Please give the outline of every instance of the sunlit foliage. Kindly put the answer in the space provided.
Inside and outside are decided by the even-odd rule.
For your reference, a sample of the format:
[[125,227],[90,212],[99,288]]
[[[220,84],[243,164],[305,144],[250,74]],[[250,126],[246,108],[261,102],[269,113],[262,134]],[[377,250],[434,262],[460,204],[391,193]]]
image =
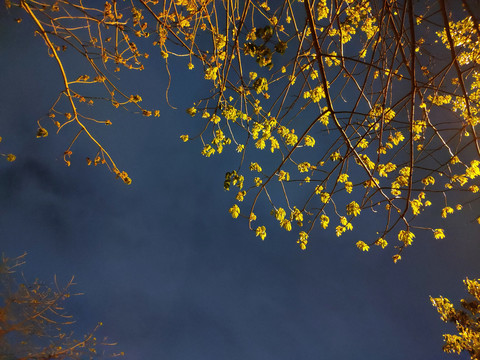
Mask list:
[[[213,157],[232,149],[232,164],[225,176],[225,190],[234,190],[229,211],[233,218],[246,218],[251,230],[263,240],[267,238],[269,224],[274,221],[287,232],[296,232],[300,249],[306,249],[315,224],[339,237],[352,230],[366,217],[375,218],[371,233],[364,233],[356,245],[362,252],[394,246],[394,262],[400,260],[404,249],[413,244],[419,232],[429,232],[436,240],[445,237],[449,232],[421,221],[424,210],[436,213],[439,221],[478,202],[478,178],[480,174],[480,147],[477,131],[480,117],[480,52],[478,10],[466,0],[457,2],[398,0],[375,1],[359,0],[299,0],[270,1],[156,0],[106,1],[101,9],[79,0],[44,1],[8,0],[7,8],[20,7],[26,18],[33,22],[58,66],[65,88],[50,109],[48,118],[39,120],[37,136],[44,137],[52,130],[60,131],[67,126],[78,126],[78,133],[64,153],[67,166],[74,143],[84,133],[98,146],[98,152],[87,160],[87,164],[105,164],[128,185],[132,181],[125,171],[120,171],[109,154],[93,134],[94,125],[110,125],[112,121],[92,119],[81,114],[80,106],[97,101],[89,93],[94,86],[104,90],[105,98],[115,107],[132,108],[145,116],[159,115],[159,111],[142,107],[142,97],[120,89],[112,73],[122,69],[142,71],[148,52],[159,52],[174,85],[176,73],[170,74],[169,63],[176,61],[184,64],[186,71],[201,71],[206,91],[186,109],[187,114],[203,125],[203,131],[180,136],[185,143],[196,139],[202,156]],[[73,78],[64,69],[62,54],[71,50],[78,52],[90,66],[90,73]],[[468,213],[473,222],[480,215]]]
[[472,280],[467,278],[463,281],[471,299],[461,299],[461,308],[457,310],[454,306],[448,299],[441,297],[435,298],[431,297],[431,302],[437,309],[443,321],[453,323],[458,331],[458,335],[448,334],[444,334],[444,351],[448,353],[455,353],[459,354],[464,351],[469,353],[471,360],[480,360],[480,279]]

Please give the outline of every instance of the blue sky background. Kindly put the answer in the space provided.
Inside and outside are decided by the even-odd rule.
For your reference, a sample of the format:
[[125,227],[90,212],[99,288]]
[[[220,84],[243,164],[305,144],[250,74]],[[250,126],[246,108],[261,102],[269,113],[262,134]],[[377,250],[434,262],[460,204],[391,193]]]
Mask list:
[[[17,162],[0,164],[0,250],[11,258],[28,251],[27,262],[23,269],[27,279],[53,280],[54,273],[64,282],[75,274],[77,289],[86,295],[70,300],[70,310],[76,316],[78,332],[93,328],[98,321],[105,323],[98,333],[118,342],[127,359],[306,359],[443,359],[441,334],[451,328],[441,322],[427,296],[443,295],[456,301],[465,294],[461,281],[465,276],[480,278],[478,228],[472,222],[473,216],[455,213],[437,227],[447,228],[447,238],[439,241],[420,233],[399,264],[393,264],[390,251],[359,252],[354,245],[361,236],[361,227],[339,238],[318,230],[311,234],[308,251],[301,251],[293,238],[272,223],[267,239],[263,242],[249,231],[245,221],[232,219],[227,210],[232,205],[234,194],[223,191],[223,175],[232,168],[228,152],[220,157],[206,158],[200,156],[200,143],[181,143],[179,134],[190,133],[195,121],[182,111],[202,92],[202,84],[186,73],[185,66],[171,68],[178,82],[170,95],[176,111],[166,105],[164,94],[166,79],[164,67],[153,53],[149,62],[153,67],[141,74],[121,74],[152,108],[161,108],[161,118],[147,118],[100,105],[94,108],[100,118],[111,118],[113,126],[95,131],[121,167],[131,175],[134,184],[126,186],[101,167],[86,167],[85,156],[93,157],[95,149],[84,137],[74,146],[71,167],[65,167],[62,155],[75,131],[67,129],[59,135],[46,123],[51,135],[41,140],[35,137],[37,119],[45,115],[62,86],[54,61],[48,57],[43,42],[26,22],[17,25],[0,6],[0,84],[0,152],[17,154]],[[374,216],[365,219],[364,228],[375,226]]]

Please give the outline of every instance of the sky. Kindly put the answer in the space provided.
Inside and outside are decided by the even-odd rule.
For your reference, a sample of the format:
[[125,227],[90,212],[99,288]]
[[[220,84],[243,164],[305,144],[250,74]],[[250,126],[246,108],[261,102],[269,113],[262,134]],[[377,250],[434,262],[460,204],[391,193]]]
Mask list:
[[[148,118],[98,105],[98,117],[112,118],[113,125],[106,131],[99,128],[98,134],[118,163],[133,179],[132,185],[126,186],[103,167],[87,167],[84,157],[93,155],[94,147],[82,137],[74,147],[71,167],[64,166],[63,153],[75,131],[68,129],[57,136],[52,128],[47,138],[36,139],[37,120],[45,115],[62,87],[60,76],[40,37],[35,37],[29,23],[16,24],[0,7],[0,120],[1,152],[16,154],[15,163],[0,163],[0,251],[10,258],[28,252],[27,261],[22,270],[27,279],[53,281],[54,274],[65,283],[74,274],[77,284],[75,289],[85,294],[71,300],[66,306],[77,320],[74,331],[87,332],[100,320],[104,324],[98,334],[119,343],[115,350],[125,351],[125,360],[150,359],[306,359],[447,359],[442,350],[442,333],[453,329],[442,322],[428,297],[441,295],[457,301],[464,296],[462,278],[480,278],[478,230],[469,217],[455,214],[441,224],[450,236],[440,241],[419,233],[413,246],[402,254],[402,261],[394,265],[389,251],[360,252],[354,245],[359,236],[356,232],[337,238],[317,230],[310,235],[308,251],[301,251],[295,241],[272,223],[268,236],[263,242],[248,230],[247,222],[232,219],[227,210],[232,205],[233,195],[223,190],[224,173],[231,170],[228,156],[205,158],[200,155],[200,143],[182,143],[178,137],[195,126],[183,110],[202,89],[201,83],[183,76],[184,67],[171,67],[179,79],[170,96],[178,111],[171,108],[165,103],[164,90],[167,79],[163,66],[156,66],[131,80],[148,104],[161,110],[160,118]],[[372,227],[376,221],[373,216],[365,218],[363,226]]]

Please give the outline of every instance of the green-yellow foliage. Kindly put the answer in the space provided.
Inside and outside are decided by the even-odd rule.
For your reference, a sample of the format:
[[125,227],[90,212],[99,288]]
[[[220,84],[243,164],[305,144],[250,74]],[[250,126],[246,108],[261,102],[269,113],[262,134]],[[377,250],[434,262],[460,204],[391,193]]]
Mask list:
[[[185,66],[187,71],[199,71],[207,90],[192,99],[186,113],[204,126],[197,134],[181,134],[183,142],[198,139],[200,153],[206,157],[222,155],[228,147],[234,146],[231,168],[237,169],[225,176],[225,188],[238,187],[232,196],[246,210],[242,217],[237,203],[229,211],[234,218],[247,218],[251,230],[264,240],[269,225],[254,225],[269,212],[250,216],[261,202],[274,211],[281,209],[296,216],[279,220],[282,229],[296,232],[299,247],[306,250],[308,238],[316,224],[337,237],[354,228],[359,219],[374,215],[377,226],[355,245],[361,250],[387,248],[388,241],[395,244],[394,262],[419,233],[425,230],[439,240],[447,234],[442,228],[423,225],[422,216],[427,206],[436,209],[440,220],[466,208],[461,204],[449,205],[450,194],[465,192],[465,203],[477,199],[480,170],[480,147],[477,132],[480,110],[480,44],[476,22],[468,6],[447,8],[444,1],[435,1],[427,7],[421,2],[350,0],[232,2],[219,0],[133,0],[120,8],[109,0],[99,9],[87,7],[78,0],[32,2],[21,0],[10,0],[6,6],[21,8],[43,39],[58,66],[64,89],[49,111],[49,117],[38,121],[37,137],[43,138],[53,131],[60,132],[66,127],[77,126],[78,132],[66,150],[64,158],[68,166],[77,136],[86,135],[97,147],[97,153],[86,164],[105,165],[128,185],[132,182],[128,174],[119,169],[108,152],[90,130],[96,126],[112,125],[111,120],[97,120],[81,115],[83,103],[92,105],[98,100],[88,90],[93,87],[105,90],[105,99],[115,108],[130,108],[145,116],[160,116],[160,111],[147,109],[140,94],[121,90],[112,72],[149,70],[143,62],[154,52],[158,52],[174,87],[182,77],[169,71],[169,65],[175,61]],[[90,74],[71,75],[63,65],[63,53],[73,48],[82,49]],[[68,21],[72,16],[79,25],[73,29]],[[299,188],[305,196],[289,196]],[[444,119],[454,113],[454,122]],[[61,102],[69,108],[60,112]],[[11,162],[15,156],[3,155]]]
[[472,360],[480,360],[480,279],[475,279],[471,280],[467,278],[463,281],[466,289],[470,296],[470,299],[462,299],[460,302],[462,308],[456,309],[449,299],[440,296],[436,298],[430,297],[431,303],[435,306],[443,321],[453,323],[457,330],[458,334],[444,334],[444,343],[443,350],[448,353],[454,353],[459,354],[463,352],[467,352]]

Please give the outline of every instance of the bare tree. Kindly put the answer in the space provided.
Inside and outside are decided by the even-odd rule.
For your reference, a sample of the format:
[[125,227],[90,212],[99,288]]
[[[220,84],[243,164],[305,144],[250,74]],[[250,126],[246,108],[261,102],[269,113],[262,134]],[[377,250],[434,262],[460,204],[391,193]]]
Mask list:
[[[58,285],[56,279],[53,287],[36,280],[32,283],[28,283],[16,272],[19,266],[23,264],[25,255],[12,259],[2,258],[0,266],[0,359],[5,360],[81,359],[97,359],[105,356],[105,350],[107,346],[116,345],[105,340],[97,340],[95,332],[103,324],[99,323],[92,331],[80,337],[73,332],[74,318],[64,310],[64,303],[70,296],[79,295],[71,292],[73,277],[63,288]],[[120,356],[124,353],[108,354],[114,356]]]

